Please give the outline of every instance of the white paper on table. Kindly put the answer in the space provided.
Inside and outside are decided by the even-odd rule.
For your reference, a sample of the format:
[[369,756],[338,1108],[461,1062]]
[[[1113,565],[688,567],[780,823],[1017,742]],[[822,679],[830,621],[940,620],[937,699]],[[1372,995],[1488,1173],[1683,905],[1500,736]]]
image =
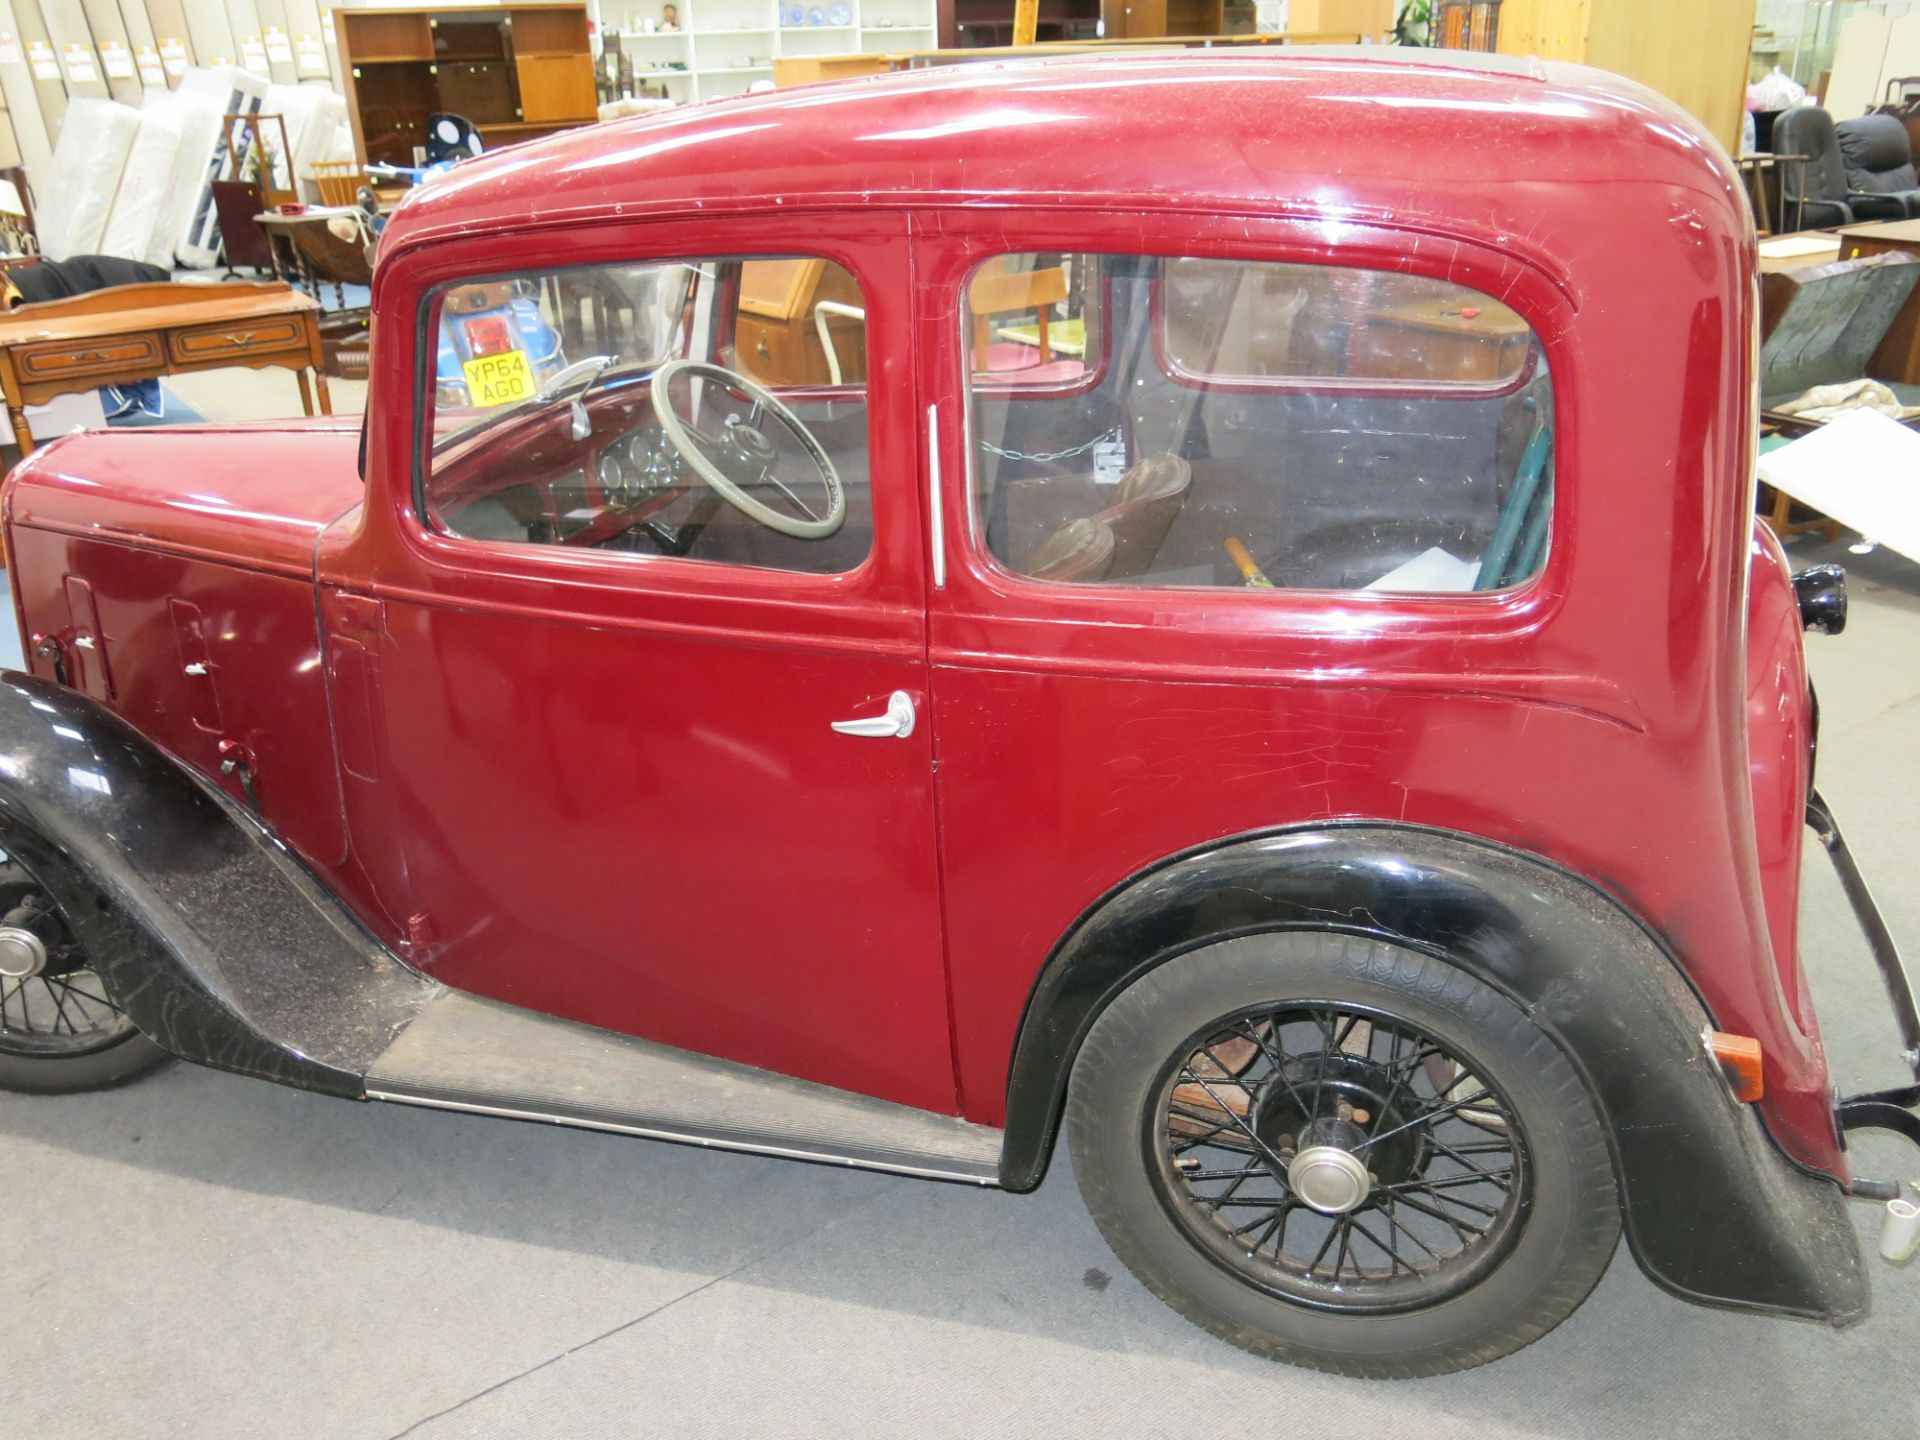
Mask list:
[[1432,547],[1368,584],[1365,589],[1423,593],[1463,592],[1472,590],[1480,568],[1480,562],[1459,559],[1439,547]]
[[1862,410],[1841,415],[1799,439],[1759,456],[1758,475],[1763,481],[1867,537],[1911,559],[1920,560],[1920,433],[1878,412]]
[[1767,238],[1759,242],[1758,251],[1763,258],[1781,259],[1837,251],[1837,240],[1829,235],[1789,235]]

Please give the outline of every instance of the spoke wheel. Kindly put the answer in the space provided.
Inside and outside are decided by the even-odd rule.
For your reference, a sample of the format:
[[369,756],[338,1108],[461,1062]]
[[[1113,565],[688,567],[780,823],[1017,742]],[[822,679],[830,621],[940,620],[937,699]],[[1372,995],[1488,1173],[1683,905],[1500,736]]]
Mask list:
[[1446,959],[1370,936],[1302,929],[1207,942],[1153,967],[1109,1001],[1081,1043],[1068,1089],[1065,1122],[1074,1171],[1089,1211],[1119,1258],[1154,1294],[1195,1323],[1257,1354],[1345,1374],[1388,1379],[1437,1374],[1482,1364],[1539,1339],[1581,1304],[1616,1249],[1621,1220],[1608,1131],[1585,1084],[1547,1031],[1495,989]]
[[44,956],[38,974],[0,978],[0,1053],[30,1058],[66,1058],[92,1054],[123,1042],[135,1029],[110,998],[54,902],[20,866],[9,863],[0,869],[0,933],[16,930],[39,941],[37,953]]
[[1248,1284],[1300,1303],[1360,1313],[1433,1305],[1470,1286],[1506,1253],[1524,1222],[1532,1193],[1528,1150],[1510,1104],[1469,1056],[1384,1011],[1327,1000],[1256,1008],[1223,1017],[1177,1049],[1160,1080],[1161,1104],[1145,1142],[1169,1214],[1210,1256]]
[[171,1058],[143,1034],[119,1008],[53,895],[16,855],[0,852],[0,1089],[42,1093],[71,1093],[121,1084],[164,1066]]

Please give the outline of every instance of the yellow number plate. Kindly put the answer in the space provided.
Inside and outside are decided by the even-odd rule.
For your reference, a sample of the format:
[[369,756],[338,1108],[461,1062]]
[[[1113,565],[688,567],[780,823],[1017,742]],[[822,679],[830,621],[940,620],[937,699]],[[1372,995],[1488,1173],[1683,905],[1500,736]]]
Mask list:
[[470,359],[462,363],[472,404],[481,407],[494,407],[509,404],[532,397],[538,389],[525,351],[515,350]]

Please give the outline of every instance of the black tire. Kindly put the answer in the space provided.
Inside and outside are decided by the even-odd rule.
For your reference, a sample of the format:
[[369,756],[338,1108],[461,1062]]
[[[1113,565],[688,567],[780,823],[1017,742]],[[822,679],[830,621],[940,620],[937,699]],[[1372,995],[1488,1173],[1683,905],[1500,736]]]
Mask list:
[[109,1088],[131,1082],[168,1065],[174,1057],[136,1030],[101,1049],[73,1057],[30,1057],[0,1052],[0,1089],[26,1093],[53,1094],[73,1093]]
[[[1076,1058],[1065,1114],[1073,1169],[1089,1210],[1118,1258],[1160,1299],[1195,1323],[1252,1353],[1308,1367],[1364,1378],[1409,1378],[1458,1371],[1494,1360],[1537,1340],[1577,1309],[1603,1274],[1617,1246],[1621,1221],[1607,1132],[1582,1081],[1554,1043],[1506,998],[1456,967],[1418,952],[1359,937],[1323,932],[1286,932],[1221,941],[1162,964],[1124,991],[1100,1016]],[[1154,1147],[1183,1113],[1166,1108],[1174,1085],[1198,1078],[1180,1062],[1221,1020],[1263,1010],[1284,1013],[1295,1004],[1352,1007],[1424,1035],[1473,1062],[1472,1074],[1500,1099],[1516,1194],[1502,1244],[1459,1266],[1451,1290],[1435,1285],[1430,1303],[1411,1298],[1365,1310],[1340,1290],[1338,1261],[1332,1289],[1304,1298],[1262,1278],[1253,1256],[1203,1242],[1181,1217],[1179,1167],[1196,1161],[1160,1158]],[[1261,1159],[1252,1127],[1244,1125],[1249,1167],[1285,1193],[1284,1174]],[[1340,1223],[1309,1211],[1295,1197],[1286,1203],[1309,1220]],[[1261,1092],[1249,1090],[1245,1114],[1252,1117]]]
[[62,913],[33,874],[15,857],[0,854],[0,923],[10,924],[26,915],[53,961],[43,975],[12,979],[0,976],[0,1089],[41,1094],[73,1093],[126,1084],[169,1063],[173,1057],[133,1027],[112,1003]]

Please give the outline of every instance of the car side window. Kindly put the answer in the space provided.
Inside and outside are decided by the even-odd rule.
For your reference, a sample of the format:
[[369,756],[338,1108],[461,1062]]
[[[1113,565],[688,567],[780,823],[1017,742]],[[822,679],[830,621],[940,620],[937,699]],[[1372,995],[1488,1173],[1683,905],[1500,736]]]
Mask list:
[[864,298],[853,274],[821,257],[775,255],[530,270],[443,285],[428,296],[427,331],[437,342],[426,387],[429,436],[421,485],[421,510],[433,527],[453,537],[644,556],[659,555],[818,574],[853,570],[868,556],[872,541]]
[[1050,583],[1378,591],[1418,594],[1511,589],[1538,574],[1546,561],[1554,499],[1552,390],[1542,348],[1523,319],[1503,303],[1459,284],[1383,271],[1207,258],[1022,254],[992,258],[971,277],[960,339],[968,356],[971,489],[979,533],[994,562],[1014,573]]

